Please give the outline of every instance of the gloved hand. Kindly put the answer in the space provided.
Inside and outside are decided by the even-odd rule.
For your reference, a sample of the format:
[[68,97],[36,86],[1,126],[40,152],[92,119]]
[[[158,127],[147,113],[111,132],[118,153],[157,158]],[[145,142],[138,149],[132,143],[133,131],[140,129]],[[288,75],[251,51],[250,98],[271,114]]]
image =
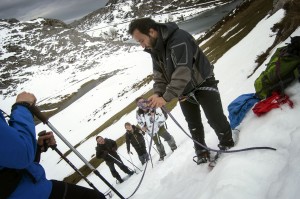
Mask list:
[[103,158],[106,158],[108,155],[108,151],[103,151]]
[[54,147],[55,149],[56,145],[56,142],[54,136],[52,132],[47,132],[44,130],[45,131],[41,131],[38,135],[39,136],[37,142],[37,143],[40,148],[42,152],[46,152],[49,147],[53,148]]
[[16,103],[25,102],[29,104],[29,106],[34,106],[37,100],[35,96],[31,93],[25,92],[21,92],[23,93],[18,94],[16,99]]
[[145,125],[143,128],[142,126],[142,131],[145,132],[147,131],[147,127]]

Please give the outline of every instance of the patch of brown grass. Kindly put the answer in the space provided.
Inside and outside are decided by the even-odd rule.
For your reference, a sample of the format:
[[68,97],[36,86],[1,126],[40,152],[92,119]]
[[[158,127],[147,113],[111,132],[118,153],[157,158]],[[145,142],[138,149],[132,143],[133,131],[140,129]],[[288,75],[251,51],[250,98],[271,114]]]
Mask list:
[[263,19],[272,8],[272,1],[258,0],[248,0],[239,6],[233,11],[226,16],[210,29],[203,38],[199,39],[198,42],[200,43],[206,39],[210,39],[202,45],[200,44],[203,51],[211,62],[214,63],[222,56],[232,47],[238,43],[242,39],[256,26],[259,21]]

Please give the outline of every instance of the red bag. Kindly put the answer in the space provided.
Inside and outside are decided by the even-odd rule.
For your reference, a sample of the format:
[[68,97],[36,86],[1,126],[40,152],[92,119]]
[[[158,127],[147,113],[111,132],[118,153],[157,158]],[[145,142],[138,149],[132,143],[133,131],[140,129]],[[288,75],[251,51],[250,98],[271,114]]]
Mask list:
[[252,110],[258,116],[260,116],[268,112],[272,109],[277,108],[279,108],[281,104],[289,103],[288,104],[292,109],[293,107],[293,102],[288,98],[290,97],[284,94],[282,95],[277,92],[273,92],[272,95],[264,100],[261,101],[256,104],[255,105]]

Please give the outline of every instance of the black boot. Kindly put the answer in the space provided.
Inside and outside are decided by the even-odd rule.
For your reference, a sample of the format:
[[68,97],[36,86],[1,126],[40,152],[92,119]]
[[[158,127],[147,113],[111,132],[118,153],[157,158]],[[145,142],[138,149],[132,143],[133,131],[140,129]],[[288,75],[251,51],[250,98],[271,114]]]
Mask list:
[[172,152],[174,152],[177,148],[176,144],[175,146],[171,148]]
[[164,160],[164,156],[161,156],[159,159],[159,161],[163,161]]
[[131,176],[132,175],[134,174],[134,171],[130,171],[130,170],[126,173]]
[[125,181],[119,176],[117,176],[116,179],[117,179],[119,183],[123,183]]
[[234,142],[233,139],[231,139],[225,142],[220,142],[220,144],[218,144],[219,149],[225,151],[226,151],[233,147],[234,146]]
[[206,150],[199,150],[201,151],[197,151],[197,160],[195,161],[197,164],[197,165],[205,163],[210,159],[210,155],[208,151]]
[[165,156],[166,156],[166,153],[164,151],[160,156],[159,161],[163,161]]

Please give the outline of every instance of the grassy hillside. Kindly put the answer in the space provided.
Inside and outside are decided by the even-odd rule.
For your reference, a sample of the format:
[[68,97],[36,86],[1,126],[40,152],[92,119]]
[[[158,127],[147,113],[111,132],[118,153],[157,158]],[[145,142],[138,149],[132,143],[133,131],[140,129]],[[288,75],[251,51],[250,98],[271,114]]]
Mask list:
[[[238,7],[235,11],[228,14],[211,28],[204,37],[200,38],[198,42],[201,46],[201,48],[208,57],[211,62],[214,63],[225,53],[233,46],[235,45],[251,31],[255,27],[257,23],[265,17],[272,8],[273,5],[271,0],[246,0],[243,4]],[[201,41],[206,41],[202,46]]]
[[300,25],[300,1],[292,0],[288,1],[287,2],[283,7],[286,12],[284,18],[278,23],[274,24],[272,30],[275,34],[276,32],[276,38],[274,42],[267,50],[257,57],[256,61],[255,61],[257,64],[253,71],[253,73],[249,75],[249,77],[253,74],[266,59],[270,53],[270,52],[275,46],[281,42],[286,40]]

